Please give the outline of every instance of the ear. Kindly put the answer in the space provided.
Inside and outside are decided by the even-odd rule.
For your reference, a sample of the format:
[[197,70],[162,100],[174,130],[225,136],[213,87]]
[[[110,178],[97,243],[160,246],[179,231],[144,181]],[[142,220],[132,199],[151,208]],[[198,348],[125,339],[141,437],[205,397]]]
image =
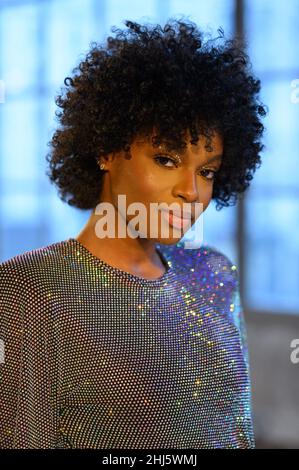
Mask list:
[[114,153],[116,152],[112,152],[109,154],[100,156],[97,161],[97,163],[99,166],[101,170],[107,170],[109,166],[109,162],[112,162],[114,159],[116,154]]

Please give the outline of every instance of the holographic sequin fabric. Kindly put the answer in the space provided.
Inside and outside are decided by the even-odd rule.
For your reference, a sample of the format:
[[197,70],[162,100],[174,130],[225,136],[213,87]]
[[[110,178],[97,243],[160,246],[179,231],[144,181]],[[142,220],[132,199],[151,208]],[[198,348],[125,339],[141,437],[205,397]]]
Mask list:
[[0,448],[196,448],[251,448],[255,447],[251,411],[251,389],[246,331],[240,298],[236,266],[222,253],[206,244],[194,249],[185,249],[182,242],[169,246],[157,244],[157,249],[167,269],[161,278],[148,280],[115,268],[96,257],[75,238],[65,240],[16,256],[0,264],[0,299],[1,337],[5,346],[5,362],[0,364],[1,380],[1,417]]

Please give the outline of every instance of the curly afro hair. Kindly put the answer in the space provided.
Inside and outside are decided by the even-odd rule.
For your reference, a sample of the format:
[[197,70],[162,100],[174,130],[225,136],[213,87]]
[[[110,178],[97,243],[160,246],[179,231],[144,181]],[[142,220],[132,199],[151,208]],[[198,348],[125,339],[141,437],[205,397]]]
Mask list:
[[260,81],[250,73],[251,65],[247,55],[235,39],[226,39],[222,28],[217,29],[219,37],[206,39],[194,22],[170,18],[163,28],[159,25],[143,25],[125,19],[126,31],[112,26],[111,31],[117,33],[115,37],[109,36],[103,46],[93,41],[84,61],[72,70],[73,76],[64,80],[65,87],[54,101],[62,110],[55,113],[60,123],[50,142],[51,150],[46,158],[50,166],[46,174],[59,189],[59,197],[70,205],[83,209],[92,209],[98,204],[102,187],[102,173],[97,162],[101,156],[120,151],[129,152],[131,143],[137,135],[149,135],[153,129],[158,130],[152,141],[154,147],[164,141],[171,149],[179,150],[186,147],[184,136],[189,128],[192,143],[196,143],[200,135],[206,136],[207,148],[210,152],[211,133],[217,131],[223,139],[224,154],[221,167],[215,178],[212,196],[216,203],[216,210],[236,203],[238,194],[244,192],[249,185],[253,172],[261,165],[260,153],[264,146],[261,141],[264,128],[260,118],[266,115],[266,107],[259,101]]

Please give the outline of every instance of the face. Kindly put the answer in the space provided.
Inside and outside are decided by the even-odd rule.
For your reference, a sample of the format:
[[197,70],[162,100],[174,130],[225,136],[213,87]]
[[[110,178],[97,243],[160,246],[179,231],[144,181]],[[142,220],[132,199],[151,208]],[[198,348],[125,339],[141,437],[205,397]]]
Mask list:
[[[211,201],[215,174],[220,168],[223,150],[223,142],[219,134],[215,133],[211,139],[212,152],[205,149],[206,139],[201,135],[196,145],[192,145],[189,138],[187,146],[183,152],[169,151],[163,143],[158,147],[153,147],[150,137],[136,137],[131,146],[129,157],[122,152],[108,156],[104,159],[105,167],[102,194],[99,202],[103,201],[112,203],[117,213],[121,211],[118,205],[118,195],[126,195],[126,208],[133,203],[141,203],[146,209],[146,215],[143,214],[143,221],[146,221],[146,230],[140,229],[143,237],[162,244],[170,244],[177,243],[194,223],[200,214],[194,214],[196,203],[201,203],[199,212],[204,212]],[[158,211],[158,233],[153,237],[150,232],[150,226],[154,223],[150,207],[154,204],[166,203],[166,207],[173,207],[175,211],[181,210],[181,216],[186,215],[182,211],[182,207],[187,207],[187,211],[195,215],[185,228],[182,218],[178,218],[170,211],[165,211],[165,207]],[[121,213],[127,223],[136,216],[136,211],[129,215]],[[165,223],[169,233],[165,238],[165,231],[162,237],[162,225],[165,230]],[[168,216],[167,212],[173,215]],[[176,203],[174,207],[170,205]],[[180,229],[179,224],[183,224]]]

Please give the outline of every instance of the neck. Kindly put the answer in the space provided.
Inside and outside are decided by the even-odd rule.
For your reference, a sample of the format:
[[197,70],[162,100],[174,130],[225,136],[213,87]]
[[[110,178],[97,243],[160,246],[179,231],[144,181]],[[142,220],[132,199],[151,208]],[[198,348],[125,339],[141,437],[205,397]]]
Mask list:
[[81,243],[95,256],[114,267],[131,273],[135,275],[151,279],[157,278],[164,274],[165,267],[156,250],[154,241],[144,238],[131,238],[127,236],[126,238],[108,238],[98,238],[96,234],[95,226],[100,217],[93,212],[82,231],[75,237]]

